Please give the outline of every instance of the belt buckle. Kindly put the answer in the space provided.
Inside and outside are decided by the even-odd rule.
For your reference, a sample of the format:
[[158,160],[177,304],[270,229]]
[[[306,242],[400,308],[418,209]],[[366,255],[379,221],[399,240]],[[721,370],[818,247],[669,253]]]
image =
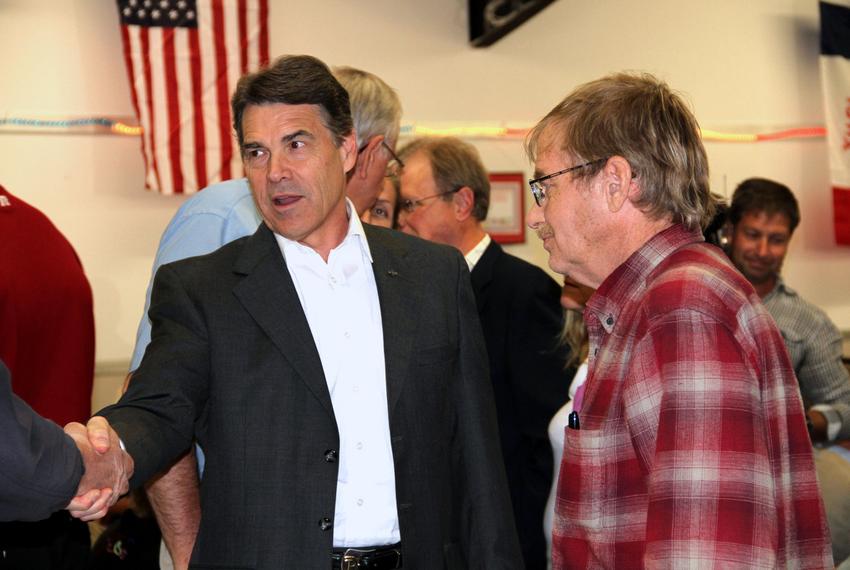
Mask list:
[[360,562],[364,551],[352,548],[347,550],[343,553],[340,565],[340,570],[357,570],[360,566]]

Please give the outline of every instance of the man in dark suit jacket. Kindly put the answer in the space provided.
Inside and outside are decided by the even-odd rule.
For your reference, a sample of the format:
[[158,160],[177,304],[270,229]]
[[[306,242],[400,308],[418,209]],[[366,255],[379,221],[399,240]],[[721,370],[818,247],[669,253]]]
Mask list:
[[37,415],[26,403],[12,393],[10,373],[4,363],[0,360],[0,431],[3,435],[0,439],[0,521],[27,520],[40,520],[67,506],[76,493],[83,471],[82,458],[71,438],[66,435],[58,425]]
[[491,380],[494,389],[501,443],[508,479],[514,514],[526,567],[530,569],[546,568],[546,544],[543,532],[543,515],[552,480],[553,460],[547,430],[550,419],[567,399],[570,374],[564,371],[565,355],[556,347],[562,324],[562,311],[559,304],[560,288],[543,270],[507,253],[487,235],[482,226],[488,210],[490,185],[487,174],[474,147],[455,138],[417,138],[398,152],[406,165],[401,174],[401,201],[399,223],[402,231],[454,247],[464,254],[471,271],[472,283],[489,356]]
[[[288,56],[263,71],[242,78],[232,99],[234,122],[253,196],[265,222],[254,235],[236,240],[213,253],[165,265],[157,273],[151,302],[152,340],[126,394],[117,405],[103,411],[136,462],[135,484],[140,484],[186,450],[195,436],[205,451],[206,465],[201,486],[201,523],[191,560],[194,567],[281,568],[517,568],[521,565],[496,435],[494,406],[487,382],[486,357],[466,267],[456,252],[386,230],[362,226],[345,194],[345,174],[355,163],[357,152],[346,93],[320,61],[306,56]],[[359,334],[376,326],[376,338]],[[374,542],[362,544],[362,536],[374,536]]]
[[[14,394],[11,388],[11,375],[4,362],[0,360],[0,460],[0,521],[36,521],[45,519],[58,510],[66,508],[78,492],[91,491],[84,498],[87,505],[98,502],[101,488],[116,486],[119,493],[126,491],[127,479],[117,482],[110,477],[116,471],[110,463],[113,459],[125,455],[119,449],[102,456],[94,453],[85,435],[72,439],[57,424],[38,415],[29,405]],[[0,566],[9,561],[4,551]]]

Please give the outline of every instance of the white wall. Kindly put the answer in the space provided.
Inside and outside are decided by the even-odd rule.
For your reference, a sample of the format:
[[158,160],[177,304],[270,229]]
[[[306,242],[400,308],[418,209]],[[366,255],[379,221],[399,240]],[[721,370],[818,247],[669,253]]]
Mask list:
[[[756,132],[823,123],[818,66],[817,2],[813,0],[686,0],[557,2],[492,47],[479,50],[466,45],[465,1],[325,0],[321,2],[271,2],[272,54],[311,53],[331,64],[347,64],[373,71],[399,90],[405,107],[404,122],[428,125],[503,124],[527,126],[543,115],[575,85],[615,70],[640,69],[655,72],[688,96],[703,127]],[[129,137],[0,133],[0,184],[45,211],[77,248],[95,292],[98,361],[126,361],[131,351],[158,236],[182,199],[144,192],[138,140]],[[114,3],[104,0],[1,0],[0,5],[0,115],[51,116],[132,115]],[[792,244],[785,270],[786,279],[811,301],[823,307],[842,329],[850,329],[850,249],[832,246],[831,204],[824,139],[752,144],[708,143],[714,189],[729,193],[744,177],[772,177],[789,184],[801,200],[803,221]],[[489,169],[529,171],[518,141],[476,141]],[[545,267],[545,254],[532,234],[526,244],[514,248],[518,254]]]

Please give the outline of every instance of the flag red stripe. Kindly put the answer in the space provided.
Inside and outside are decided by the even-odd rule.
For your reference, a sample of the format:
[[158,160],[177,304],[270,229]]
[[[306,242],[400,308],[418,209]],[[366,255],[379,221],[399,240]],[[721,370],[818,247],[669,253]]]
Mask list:
[[850,245],[850,188],[837,186],[833,186],[833,196],[834,222],[836,243],[839,245]]
[[199,33],[197,29],[190,29],[187,36],[189,45],[193,107],[192,112],[193,121],[194,157],[197,185],[196,190],[204,188],[208,185],[207,178],[206,153],[204,151],[206,144],[205,127],[203,113],[202,92],[201,59]]
[[168,130],[167,135],[169,159],[171,168],[172,193],[183,193],[184,189],[181,159],[180,108],[178,96],[178,79],[176,69],[175,38],[174,28],[163,28],[163,60],[165,76],[166,98],[166,103],[168,123]]
[[120,25],[126,70],[130,82],[132,102],[142,128],[141,149],[145,167],[145,187],[165,193],[177,192],[190,193],[217,181],[239,176],[241,168],[237,166],[239,150],[234,141],[229,99],[236,77],[268,65],[270,57],[268,20],[270,8],[269,0],[204,0],[197,5],[197,28],[166,29],[144,25]]
[[259,65],[262,67],[266,66],[269,62],[269,45],[268,22],[269,9],[268,4],[268,0],[259,0],[260,24],[259,48],[260,50]]
[[216,84],[218,120],[221,154],[220,173],[219,180],[226,180],[231,178],[230,163],[233,155],[233,151],[231,138],[230,113],[228,100],[229,92],[227,73],[227,57],[225,40],[224,12],[221,0],[213,0],[211,4],[215,53]]
[[153,169],[157,185],[159,191],[162,191],[162,184],[160,178],[156,149],[155,130],[155,111],[153,101],[152,78],[152,74],[150,58],[150,42],[148,29],[145,27],[140,27],[140,38],[143,57],[143,65],[148,113],[149,125],[142,125],[145,130],[145,134],[148,138],[151,150]]
[[247,0],[238,0],[237,12],[238,16],[239,47],[240,49],[240,71],[243,76],[248,70],[248,40],[249,42],[247,26]]
[[[121,25],[121,32],[125,63],[130,89],[132,102],[137,118],[140,124],[142,119],[139,104],[138,94],[136,90],[135,71],[131,53],[132,52],[130,36],[127,26]],[[149,158],[145,149],[144,138],[145,134],[143,131],[139,138],[142,155],[144,164],[145,172],[149,170]],[[145,185],[146,189],[151,190],[147,181],[147,177],[145,177]]]

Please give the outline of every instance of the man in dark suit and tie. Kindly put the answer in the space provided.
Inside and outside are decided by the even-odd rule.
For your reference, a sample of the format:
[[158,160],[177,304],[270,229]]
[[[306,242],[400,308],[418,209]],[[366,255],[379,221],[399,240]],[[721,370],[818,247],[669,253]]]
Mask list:
[[474,146],[452,137],[415,139],[398,152],[405,165],[401,175],[400,229],[404,232],[454,247],[464,255],[471,272],[472,284],[489,355],[491,380],[495,395],[502,451],[506,467],[515,520],[526,567],[531,570],[546,568],[546,544],[543,532],[543,515],[553,476],[553,459],[547,431],[550,419],[567,399],[570,374],[564,371],[565,355],[555,348],[562,324],[562,312],[559,302],[561,288],[543,270],[505,252],[483,229],[482,224],[487,215],[490,193],[488,176]]
[[194,567],[263,568],[521,568],[496,432],[494,407],[487,380],[486,356],[466,267],[456,252],[386,230],[362,225],[345,194],[346,174],[358,156],[346,93],[323,63],[309,56],[287,56],[266,70],[241,78],[232,100],[234,123],[252,193],[265,223],[251,236],[234,241],[211,254],[164,265],[156,275],[151,304],[152,342],[120,403],[103,411],[136,463],[133,483],[139,485],[188,448],[194,436],[206,452],[206,465],[201,486],[201,523],[191,560]]

